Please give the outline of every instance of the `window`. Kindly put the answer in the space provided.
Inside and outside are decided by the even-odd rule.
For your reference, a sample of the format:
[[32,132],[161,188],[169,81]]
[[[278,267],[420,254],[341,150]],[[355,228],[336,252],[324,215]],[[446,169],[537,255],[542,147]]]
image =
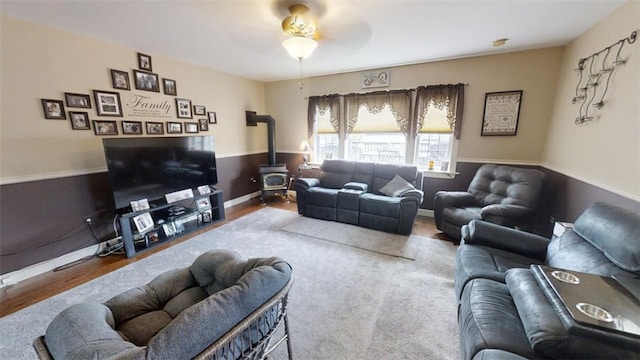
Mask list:
[[[412,163],[422,169],[446,172],[455,172],[455,163],[462,116],[462,109],[464,101],[464,84],[450,85],[422,86],[415,89],[415,98],[411,90],[381,91],[363,94],[334,95],[309,98],[309,125],[314,138],[315,148],[314,162],[319,163],[328,158],[343,158],[352,160],[397,163]],[[346,114],[343,121],[337,116],[340,112]],[[414,116],[409,116],[414,105]],[[342,107],[338,98],[344,99]]]
[[330,121],[331,115],[331,111],[326,111],[322,114],[318,112],[316,115],[316,122],[315,141],[313,161],[315,163],[320,163],[326,159],[338,158],[339,154],[339,134],[333,128]]
[[382,108],[379,113],[371,113],[366,105],[360,105],[358,113],[358,120],[353,129],[347,138],[345,158],[353,160],[399,163],[405,163],[406,153],[406,138],[399,128],[388,104],[385,104]]
[[[423,169],[448,172],[452,163],[452,156],[454,143],[453,138],[453,133],[448,122],[446,109],[439,109],[435,106],[433,101],[430,101],[423,116],[424,120],[422,127],[419,129],[416,138],[415,160],[414,164]],[[457,148],[457,142],[455,144]]]

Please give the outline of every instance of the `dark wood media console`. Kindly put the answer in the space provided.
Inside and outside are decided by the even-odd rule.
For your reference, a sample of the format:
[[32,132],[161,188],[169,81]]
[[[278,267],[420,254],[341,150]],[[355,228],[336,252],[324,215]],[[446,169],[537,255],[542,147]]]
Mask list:
[[225,215],[222,190],[213,190],[210,194],[196,195],[190,198],[171,203],[154,204],[148,209],[123,214],[120,218],[120,225],[122,233],[122,238],[127,258],[135,256],[156,246],[179,238],[193,232],[214,224],[225,219]]

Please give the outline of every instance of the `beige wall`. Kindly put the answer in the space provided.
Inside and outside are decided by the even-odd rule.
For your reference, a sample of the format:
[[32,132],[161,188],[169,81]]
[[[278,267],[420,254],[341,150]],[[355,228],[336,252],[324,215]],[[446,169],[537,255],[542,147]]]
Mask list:
[[571,104],[578,78],[574,70],[579,60],[599,51],[623,38],[629,37],[632,31],[640,28],[640,2],[631,1],[602,22],[589,30],[567,46],[561,69],[555,105],[543,159],[545,166],[579,179],[636,200],[640,200],[640,40],[624,46],[621,56],[629,61],[615,70],[605,101],[605,108],[595,112],[596,118],[590,123],[580,126],[574,125],[574,120],[578,116],[579,106]]
[[[563,52],[562,48],[547,49],[419,64],[390,68],[391,87],[370,90],[381,90],[413,88],[422,85],[457,83],[467,83],[461,141],[459,147],[459,158],[463,160],[537,163],[541,161]],[[278,151],[296,151],[300,140],[306,137],[306,103],[303,96],[369,91],[360,88],[360,72],[355,72],[304,79],[305,86],[301,95],[297,84],[298,80],[275,82],[266,84],[267,111],[280,123],[277,132],[279,138]],[[480,137],[484,105],[485,93],[510,90],[524,90],[517,136]]]
[[[1,17],[1,60],[0,157],[0,179],[5,183],[85,173],[105,168],[105,164],[101,141],[102,137],[95,136],[92,131],[72,131],[69,120],[45,120],[40,102],[42,98],[64,100],[64,92],[89,94],[93,105],[91,109],[65,108],[65,110],[88,111],[91,120],[180,121],[176,117],[174,97],[159,93],[137,90],[132,86],[132,91],[114,90],[111,85],[109,69],[127,70],[133,82],[132,69],[137,69],[137,51],[107,42],[45,27],[13,18]],[[266,129],[247,128],[245,122],[245,110],[265,111],[264,83],[240,78],[148,53],[152,58],[153,72],[177,82],[178,97],[190,99],[197,104],[217,113],[218,125],[210,125],[209,135],[214,135],[218,157],[231,156],[266,151]],[[169,118],[107,117],[97,116],[92,89],[119,92],[125,113],[130,113],[125,104],[127,97],[133,94],[148,96],[157,101],[167,100],[171,107]],[[192,121],[204,117],[196,115]]]

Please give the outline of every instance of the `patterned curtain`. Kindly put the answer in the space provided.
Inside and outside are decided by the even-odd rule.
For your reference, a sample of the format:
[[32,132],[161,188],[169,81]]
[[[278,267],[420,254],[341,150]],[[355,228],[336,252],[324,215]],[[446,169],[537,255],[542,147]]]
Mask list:
[[385,105],[388,105],[393,115],[400,130],[407,136],[410,131],[411,91],[412,90],[393,90],[391,91],[381,91],[362,94],[349,94],[344,97],[346,113],[346,135],[350,134],[358,121],[358,113],[360,106],[365,106],[370,113],[375,114],[380,113]]
[[429,106],[431,105],[438,109],[447,111],[447,120],[456,140],[460,138],[460,133],[464,103],[464,84],[459,83],[454,85],[451,84],[445,85],[421,86],[417,88],[415,110],[415,126],[413,126],[414,136],[422,129]]
[[315,96],[308,97],[308,138],[312,137],[315,126],[316,118],[316,112],[323,116],[328,111],[330,111],[330,122],[337,134],[339,131],[340,118],[339,103],[339,99],[340,95],[334,94],[333,95]]

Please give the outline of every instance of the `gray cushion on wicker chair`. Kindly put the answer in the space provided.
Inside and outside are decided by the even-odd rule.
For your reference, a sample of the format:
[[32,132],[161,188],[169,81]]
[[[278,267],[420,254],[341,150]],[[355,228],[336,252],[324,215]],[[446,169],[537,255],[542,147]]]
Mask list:
[[279,292],[290,282],[292,268],[283,260],[275,257],[244,260],[236,253],[227,251],[212,251],[203,254],[188,268],[171,270],[157,277],[146,285],[122,293],[102,304],[81,303],[71,306],[56,317],[49,326],[44,337],[47,349],[56,358],[192,358],[196,356]]

